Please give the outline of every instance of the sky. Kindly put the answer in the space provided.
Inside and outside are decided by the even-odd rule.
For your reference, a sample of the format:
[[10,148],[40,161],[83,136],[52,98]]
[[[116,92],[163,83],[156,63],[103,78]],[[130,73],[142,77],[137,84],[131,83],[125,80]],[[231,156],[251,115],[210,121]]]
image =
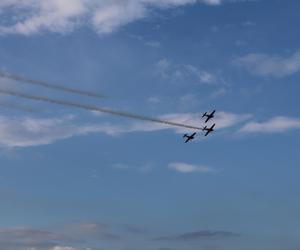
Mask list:
[[[216,116],[209,124],[216,123],[216,131],[206,138],[202,131],[128,118],[95,111],[2,94],[0,100],[0,249],[7,250],[276,250],[300,250],[299,210],[300,116],[299,105],[300,79],[299,14],[300,2],[295,0],[36,0],[0,0],[0,70],[4,72],[61,86],[93,93],[102,97],[82,95],[0,77],[0,89],[41,97],[136,114],[198,127],[204,126],[202,113],[216,109]],[[182,135],[197,131],[196,140],[184,144]]]

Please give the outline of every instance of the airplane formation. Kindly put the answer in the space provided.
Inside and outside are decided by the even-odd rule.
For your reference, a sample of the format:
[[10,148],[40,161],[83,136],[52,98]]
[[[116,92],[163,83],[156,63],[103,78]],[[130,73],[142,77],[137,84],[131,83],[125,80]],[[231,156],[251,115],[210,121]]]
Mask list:
[[[202,116],[202,118],[206,118],[205,123],[206,123],[210,120],[214,118],[214,113],[215,115],[216,110],[215,110],[210,113],[205,112]],[[214,131],[214,128],[216,124],[214,123],[211,127],[207,127],[207,125],[205,125],[202,129],[202,131],[206,131],[205,135],[203,136],[206,136],[210,134],[210,133]],[[185,138],[185,143],[186,143],[194,139],[195,139],[195,137],[197,133],[195,131],[194,133],[190,135],[186,134],[183,135],[183,138]]]
[[[157,118],[115,110],[110,109],[97,106],[84,104],[75,102],[70,102],[65,100],[46,97],[46,96],[33,95],[9,89],[0,88],[0,94],[4,94],[25,99],[39,101],[65,106],[83,109],[91,111],[95,111],[128,118],[132,119],[136,119],[145,121],[159,123],[174,126],[205,131],[205,137],[214,131],[215,123],[210,127],[206,126],[206,124],[203,128],[193,125],[185,124],[172,121],[164,120]],[[45,88],[57,90],[67,92],[84,96],[89,97],[99,98],[103,98],[105,95],[96,94],[92,92],[67,87],[50,83],[43,81],[31,79],[19,75],[11,74],[7,73],[0,70],[0,78],[5,78],[28,84],[38,85]],[[215,110],[210,113],[206,112],[202,115],[202,119],[205,118],[205,124],[209,121],[214,118]],[[194,139],[197,133],[195,132],[191,134],[184,134],[183,137],[186,143]],[[8,106],[18,108],[17,106],[10,105]]]

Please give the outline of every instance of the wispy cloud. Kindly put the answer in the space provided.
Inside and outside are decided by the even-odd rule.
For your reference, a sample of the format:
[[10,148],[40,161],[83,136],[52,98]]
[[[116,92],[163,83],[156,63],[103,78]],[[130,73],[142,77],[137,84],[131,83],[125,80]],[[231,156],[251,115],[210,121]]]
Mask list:
[[250,122],[248,123],[240,129],[240,132],[251,133],[280,133],[285,132],[291,130],[300,129],[300,119],[295,118],[283,117],[274,117],[267,121],[261,122]]
[[[96,223],[82,223],[84,224],[72,225],[67,225],[61,228],[43,229],[28,227],[14,227],[0,228],[0,249],[27,250],[92,250],[92,248],[87,247],[83,247],[88,242],[101,239],[102,240],[113,241],[118,237],[115,235],[110,233],[108,226]],[[76,247],[79,243],[82,247]]]
[[[79,250],[79,248],[76,248],[64,246],[56,246],[50,249],[51,250]],[[89,250],[90,249],[91,250],[91,248],[85,248],[85,250]],[[35,250],[34,248],[33,250]]]
[[218,231],[204,230],[200,230],[202,231],[198,231],[187,233],[185,233],[180,235],[168,237],[162,237],[155,239],[164,241],[166,240],[171,241],[191,241],[207,239],[220,238],[227,238],[236,237],[240,235],[238,234],[233,232],[227,231]]
[[112,164],[112,168],[118,170],[123,170],[121,171],[127,170],[131,169],[130,168],[127,164],[117,163],[113,165]]
[[216,170],[208,166],[200,165],[195,165],[179,162],[173,162],[168,165],[168,168],[177,172],[188,174],[186,173],[215,173],[216,171]]
[[157,71],[160,77],[167,79],[171,82],[187,82],[187,81],[198,84],[202,83],[203,84],[212,84],[217,82],[218,78],[217,74],[207,71],[209,70],[203,69],[197,68],[197,67],[193,65],[187,64],[182,65],[176,64],[165,58],[159,60],[156,65]]
[[84,223],[72,225],[68,225],[64,228],[64,232],[65,232],[70,235],[77,239],[86,239],[84,240],[99,239],[110,240],[115,241],[121,239],[118,235],[111,233],[108,225],[99,223],[92,222],[90,223]]
[[[97,249],[104,244],[109,243],[114,244],[118,244],[123,241],[116,242],[114,238],[110,238],[105,236],[110,231],[108,226],[96,223],[82,223],[84,224],[72,225],[67,225],[59,228],[43,229],[28,227],[5,227],[0,228],[0,249],[23,250],[88,250]],[[240,236],[238,234],[228,231],[199,230],[199,231],[185,233],[177,235],[157,238],[153,239],[155,241],[196,241],[208,239],[218,239]],[[118,228],[114,228],[119,231],[123,228],[128,232],[122,236],[121,241],[125,237],[151,235],[145,228],[128,225],[119,225]],[[167,248],[158,248],[162,250]],[[93,247],[90,246],[91,243]]]
[[[112,136],[125,133],[144,132],[151,132],[170,129],[177,133],[186,133],[188,129],[175,128],[172,126],[162,124],[158,124],[150,122],[144,122],[136,121],[117,124],[106,122],[83,123],[78,121],[73,115],[68,115],[58,118],[49,118],[21,117],[15,118],[17,117],[0,116],[0,145],[6,147],[25,147],[43,145],[54,143],[54,142],[76,136],[85,135],[92,133],[103,133]],[[251,118],[251,115],[244,114],[240,115],[226,112],[218,112],[214,121],[218,124],[218,129],[225,129],[239,124]],[[197,126],[201,126],[201,113],[172,113],[159,116],[160,119],[165,119],[169,121],[181,122]]]
[[36,247],[36,248],[45,250],[55,246],[64,241],[68,240],[72,241],[68,237],[60,233],[54,233],[49,231],[30,228],[20,227],[13,228],[0,228],[0,249],[28,249]]
[[[80,122],[72,115],[68,115],[58,118],[45,118],[23,117],[18,118],[5,116],[0,116],[0,145],[7,148],[18,147],[27,147],[51,144],[57,141],[77,136],[86,135],[92,133],[101,133],[112,136],[126,133],[149,132],[159,131],[168,129],[172,129],[176,133],[185,133],[189,130],[181,128],[175,128],[171,126],[147,122],[140,122],[138,121],[116,124],[105,122],[84,123]],[[275,117],[263,122],[255,122],[251,121],[252,115],[248,114],[237,114],[219,111],[216,115],[214,121],[217,125],[217,129],[221,130],[229,128],[233,128],[237,131],[245,133],[279,133],[296,129],[300,129],[300,119],[287,117]],[[172,113],[159,116],[159,118],[171,121],[186,123],[197,126],[201,123],[201,113]],[[205,171],[205,168],[194,168],[190,166],[186,166],[181,168],[177,166],[177,170],[182,172]],[[127,168],[124,166],[116,165],[115,168]],[[173,164],[173,170],[176,170]]]
[[223,87],[221,88],[220,88],[216,90],[213,92],[212,93],[210,96],[212,98],[218,98],[224,96],[229,92],[231,91]]
[[14,117],[0,116],[0,146],[9,147],[26,147],[50,144],[60,140],[66,139],[74,136],[90,134],[91,133],[104,133],[110,135],[114,135],[122,133],[135,131],[136,129],[127,126],[115,125],[107,123],[81,124],[74,120],[74,116],[66,116],[59,118],[44,118],[24,117],[16,118]]
[[133,225],[125,225],[125,229],[129,232],[133,234],[147,234],[148,232],[149,231],[145,228]]
[[220,5],[222,2],[222,0],[203,0],[204,3],[211,5]]
[[[239,125],[244,122],[250,119],[253,116],[250,114],[236,114],[228,112],[218,111],[215,116],[214,121],[217,125],[218,130],[227,128]],[[148,132],[161,130],[168,129],[173,129],[177,133],[186,133],[189,129],[176,128],[169,126],[159,124],[143,122],[135,122],[128,127],[126,132]],[[198,126],[204,123],[201,119],[202,113],[172,113],[159,116],[160,119],[165,119],[171,121],[175,121],[190,124],[193,126]],[[194,130],[189,130],[192,131]]]
[[154,169],[154,164],[153,164],[149,162],[148,163],[142,164],[133,165],[131,164],[117,163],[112,165],[112,168],[119,171],[127,171],[131,170],[132,171],[136,171],[140,173],[146,174],[150,172]]
[[147,38],[141,35],[131,34],[129,34],[129,37],[133,39],[141,42],[147,46],[151,47],[156,48],[156,49],[161,47],[162,45],[160,41],[154,40],[150,40]]
[[[45,119],[37,118],[26,117],[22,118],[12,118],[4,116],[0,116],[0,145],[10,147],[24,147],[41,145],[50,144],[58,140],[69,138],[76,135],[82,135],[87,134],[93,132],[100,132],[101,126],[93,127],[95,126],[86,125],[82,126],[78,125],[73,125],[72,122],[73,118],[69,116],[61,118],[49,118]],[[103,131],[109,132],[109,128],[104,125],[102,126]]]
[[253,74],[255,75],[280,78],[291,75],[296,73],[300,71],[300,51],[298,51],[293,54],[289,56],[280,56],[276,55],[258,54],[254,53],[245,55],[246,56],[239,57],[234,60],[234,64],[245,68]]
[[151,104],[159,104],[161,102],[161,98],[157,96],[149,96],[151,97],[147,98],[147,102]]
[[216,76],[209,72],[205,70],[201,70],[192,65],[184,65],[185,69],[188,74],[196,76],[202,83],[212,83],[216,81]]
[[[107,34],[115,31],[127,24],[145,17],[149,14],[151,8],[164,9],[182,6],[189,4],[195,4],[197,0],[117,0],[113,1],[99,0],[50,0],[46,1],[34,0],[25,0],[21,1],[15,0],[1,1],[0,6],[3,14],[5,10],[10,11],[12,17],[9,21],[10,26],[4,24],[8,21],[4,19],[0,28],[0,33],[5,34],[19,34],[28,35],[43,31],[57,32],[62,33],[69,32],[82,25],[87,25],[91,24],[94,30],[101,34]],[[203,3],[212,4],[216,1],[206,1]]]
[[236,2],[244,0],[116,0],[112,1],[102,0],[49,0],[45,1],[37,0],[2,0],[0,3],[1,10],[0,15],[4,15],[0,22],[0,34],[4,35],[13,34],[29,35],[44,31],[63,33],[70,32],[81,26],[89,26],[100,34],[109,34],[130,23],[148,16],[156,9],[165,9],[179,7],[192,4],[200,3],[213,6],[217,6],[227,2]]
[[227,112],[221,111],[217,111],[216,115],[215,116],[214,123],[216,123],[218,129],[223,129],[239,125],[244,122],[252,118],[254,116],[251,114],[238,114]]
[[146,45],[154,48],[160,48],[161,47],[161,43],[158,41],[154,41],[153,40],[145,42]]

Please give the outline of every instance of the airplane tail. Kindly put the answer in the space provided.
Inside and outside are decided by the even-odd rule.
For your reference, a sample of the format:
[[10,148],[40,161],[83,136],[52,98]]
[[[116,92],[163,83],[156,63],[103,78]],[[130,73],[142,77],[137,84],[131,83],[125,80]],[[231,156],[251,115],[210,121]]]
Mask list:
[[207,112],[205,112],[202,116],[202,118],[206,116],[207,114]]
[[214,128],[216,124],[214,123],[212,127],[211,128],[213,132],[214,130]]
[[187,134],[184,134],[183,137],[184,138],[188,136]]
[[201,129],[204,131],[207,129],[207,126],[206,126]]

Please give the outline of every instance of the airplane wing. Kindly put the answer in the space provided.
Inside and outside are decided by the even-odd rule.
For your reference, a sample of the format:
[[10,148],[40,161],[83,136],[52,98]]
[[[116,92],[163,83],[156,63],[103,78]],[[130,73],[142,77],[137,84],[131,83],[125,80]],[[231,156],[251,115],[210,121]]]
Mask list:
[[215,109],[211,114],[212,115],[214,115],[216,111]]
[[196,134],[196,132],[195,132],[190,136],[194,137]]
[[191,138],[187,138],[185,141],[186,144],[190,139]]
[[207,130],[206,134],[204,135],[207,136],[211,131],[212,130]]
[[208,116],[205,121],[206,124],[210,119],[210,117]]

